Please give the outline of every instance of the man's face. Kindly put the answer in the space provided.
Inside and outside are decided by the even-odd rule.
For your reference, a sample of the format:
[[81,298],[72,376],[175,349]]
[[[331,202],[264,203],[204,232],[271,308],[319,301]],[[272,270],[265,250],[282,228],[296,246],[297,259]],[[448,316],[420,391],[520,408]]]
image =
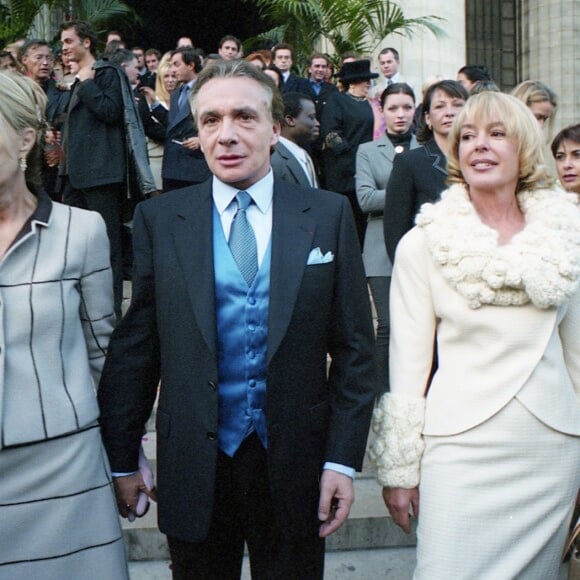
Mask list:
[[172,57],[171,64],[171,70],[175,77],[178,82],[188,82],[195,78],[196,74],[194,68],[194,63],[189,64],[189,65],[184,62],[182,53],[177,53]]
[[289,71],[292,65],[292,55],[290,49],[280,49],[275,52],[274,63],[283,73]]
[[143,68],[145,64],[144,57],[144,53],[142,49],[134,49],[132,51],[135,56],[137,60],[137,65],[139,69]]
[[389,79],[396,75],[399,67],[399,63],[392,52],[388,52],[379,56],[379,64],[382,72],[385,78]]
[[29,48],[26,54],[22,59],[22,62],[25,67],[28,74],[34,81],[39,83],[48,79],[51,73],[53,60],[49,46],[34,46]]
[[135,58],[127,63],[123,63],[122,67],[124,70],[128,78],[131,85],[137,85],[139,78],[139,71],[138,60],[139,59]]
[[226,40],[219,49],[218,52],[221,58],[226,61],[231,60],[237,58],[238,52],[238,48],[236,43],[231,40]]
[[278,141],[280,126],[272,120],[268,91],[254,79],[243,77],[235,78],[214,78],[202,86],[196,98],[196,118],[201,146],[211,172],[222,181],[242,190],[248,188],[266,175],[270,169],[270,150]]
[[328,71],[328,64],[325,58],[314,58],[309,68],[309,71],[312,79],[318,82],[326,80],[326,76]]
[[81,39],[76,32],[74,28],[70,28],[61,32],[62,53],[64,60],[69,61],[80,62],[85,59],[90,52],[90,39]]
[[145,60],[147,68],[150,72],[154,72],[156,71],[159,64],[159,60],[156,54],[150,54],[145,57]]
[[320,124],[316,117],[315,105],[310,99],[305,99],[301,101],[302,110],[294,120],[295,125],[294,128],[295,139],[298,144],[307,144],[312,142],[317,139],[320,133]]

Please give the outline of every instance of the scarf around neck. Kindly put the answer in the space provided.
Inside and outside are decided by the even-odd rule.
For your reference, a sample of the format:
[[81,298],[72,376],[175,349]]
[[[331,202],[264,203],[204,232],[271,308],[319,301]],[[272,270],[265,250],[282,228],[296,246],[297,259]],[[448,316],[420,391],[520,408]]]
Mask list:
[[580,275],[580,214],[577,198],[558,189],[526,191],[517,194],[518,204],[525,217],[526,226],[504,245],[498,245],[498,232],[481,221],[471,201],[466,187],[456,183],[443,193],[439,202],[424,204],[416,218],[416,224],[424,231],[431,256],[447,281],[475,309],[485,305],[508,306],[526,304],[531,301],[537,308],[546,309],[560,306],[578,290]]

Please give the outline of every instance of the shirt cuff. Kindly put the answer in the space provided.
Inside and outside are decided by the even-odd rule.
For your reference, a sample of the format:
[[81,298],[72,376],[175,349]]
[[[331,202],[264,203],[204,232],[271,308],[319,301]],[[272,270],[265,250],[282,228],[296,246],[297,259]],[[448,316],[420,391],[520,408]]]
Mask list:
[[125,472],[127,473],[121,472],[112,472],[111,474],[113,478],[116,478],[134,475],[139,472],[138,471],[134,471],[132,472]]
[[340,473],[349,477],[354,481],[356,472],[355,469],[344,465],[331,462],[325,462],[323,466],[323,470],[331,470]]

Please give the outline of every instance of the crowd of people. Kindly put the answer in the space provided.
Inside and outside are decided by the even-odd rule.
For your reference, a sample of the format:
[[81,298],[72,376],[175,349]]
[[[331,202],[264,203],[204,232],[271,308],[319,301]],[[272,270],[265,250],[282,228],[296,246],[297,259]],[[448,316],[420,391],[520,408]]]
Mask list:
[[[375,73],[370,58],[345,54],[335,72],[329,55],[312,53],[305,76],[295,75],[293,46],[283,43],[245,55],[239,38],[223,36],[215,54],[207,54],[185,36],[165,55],[154,48],[127,47],[120,34],[111,30],[102,43],[88,23],[74,20],[61,24],[58,58],[46,40],[28,39],[0,55],[0,361],[0,578],[128,578],[118,514],[131,519],[144,515],[150,498],[158,502],[159,528],[168,536],[173,578],[239,579],[245,543],[254,578],[323,578],[324,540],[346,522],[353,500],[355,471],[362,469],[371,417],[375,434],[370,452],[391,518],[408,534],[417,515],[417,580],[514,578],[556,580],[580,482],[580,125],[567,126],[551,140],[558,97],[541,82],[527,79],[506,95],[483,65],[463,65],[455,80],[434,76],[421,87],[403,77],[399,52],[390,46],[380,51]],[[157,488],[141,446],[145,425],[157,404]],[[123,279],[132,280],[132,297],[123,313]]]

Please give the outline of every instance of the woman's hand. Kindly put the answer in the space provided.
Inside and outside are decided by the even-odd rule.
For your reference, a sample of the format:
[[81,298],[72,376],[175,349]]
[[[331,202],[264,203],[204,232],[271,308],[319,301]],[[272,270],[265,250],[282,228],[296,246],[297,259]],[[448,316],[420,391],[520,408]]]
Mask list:
[[383,487],[382,493],[385,504],[391,516],[397,525],[401,527],[405,533],[409,534],[411,530],[409,519],[409,506],[411,506],[411,514],[418,518],[419,513],[419,492],[417,487],[412,489]]

